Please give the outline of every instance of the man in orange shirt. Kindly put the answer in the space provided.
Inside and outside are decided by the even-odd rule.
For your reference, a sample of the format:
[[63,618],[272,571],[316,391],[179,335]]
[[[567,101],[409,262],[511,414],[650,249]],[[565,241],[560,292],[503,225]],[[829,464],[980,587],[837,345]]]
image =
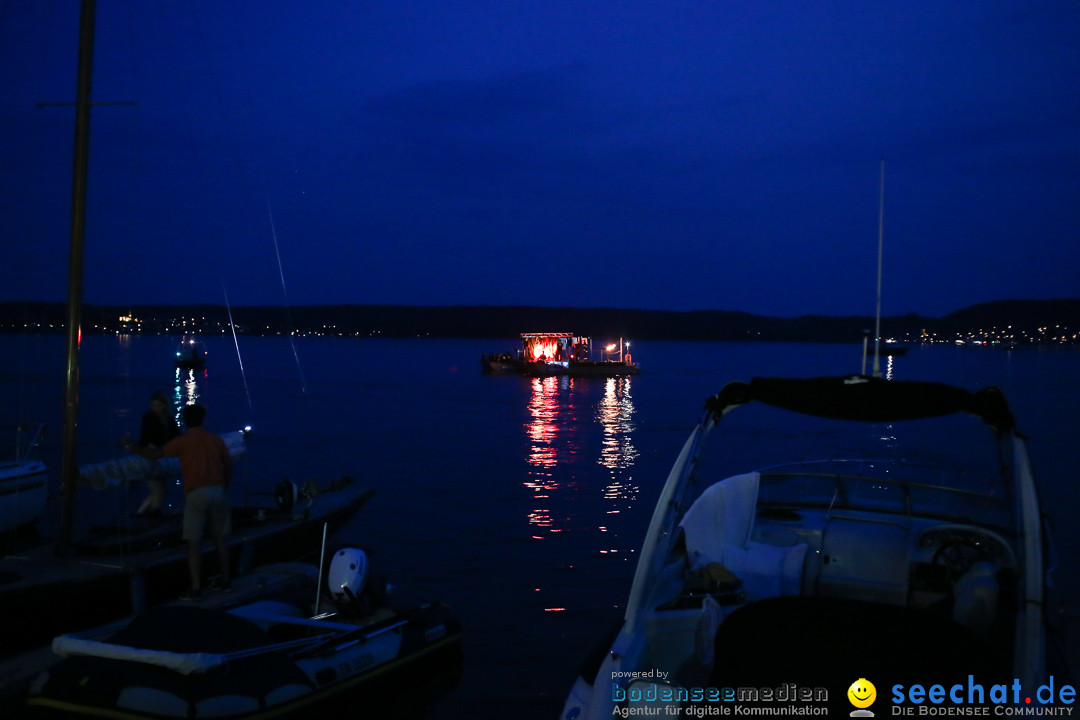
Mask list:
[[232,474],[232,461],[223,438],[202,428],[207,409],[200,405],[187,405],[180,412],[188,429],[183,435],[171,440],[160,449],[135,446],[125,439],[125,448],[150,460],[165,457],[179,457],[185,495],[185,505],[183,523],[183,538],[188,544],[188,565],[191,582],[191,588],[179,597],[183,600],[196,602],[202,599],[201,580],[201,542],[207,526],[217,547],[221,569],[222,591],[231,591],[229,552],[225,541],[230,529],[230,509],[228,495],[228,487]]

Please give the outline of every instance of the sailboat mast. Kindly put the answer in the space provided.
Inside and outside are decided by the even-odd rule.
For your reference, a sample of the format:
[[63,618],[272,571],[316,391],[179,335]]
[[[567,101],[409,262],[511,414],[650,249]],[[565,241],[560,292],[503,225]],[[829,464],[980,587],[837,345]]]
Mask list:
[[95,0],[82,0],[78,60],[73,188],[70,248],[67,331],[67,355],[61,487],[60,531],[57,549],[59,553],[66,553],[73,544],[74,524],[73,520],[75,491],[78,474],[76,451],[82,308],[82,279],[87,177],[88,173],[91,94],[95,14]]
[[878,235],[877,285],[876,300],[875,329],[875,341],[874,352],[873,373],[874,377],[881,376],[879,360],[881,333],[880,329],[882,294],[883,239],[883,219],[885,175],[885,161],[882,160],[880,166],[879,216]]

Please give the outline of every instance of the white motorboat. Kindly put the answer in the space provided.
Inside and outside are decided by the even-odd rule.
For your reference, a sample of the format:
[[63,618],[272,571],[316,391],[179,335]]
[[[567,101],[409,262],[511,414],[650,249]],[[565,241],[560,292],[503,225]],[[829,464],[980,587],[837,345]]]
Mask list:
[[[560,717],[569,720],[638,716],[708,717],[749,711],[760,714],[914,714],[919,703],[929,698],[958,715],[970,704],[1024,705],[1063,701],[1071,685],[1048,669],[1045,540],[1037,491],[1024,443],[1002,393],[995,388],[972,392],[942,384],[856,377],[764,380],[729,384],[707,401],[706,413],[685,444],[661,492],[640,555],[621,627],[577,679]],[[703,457],[704,440],[721,423],[722,458]],[[732,411],[748,420],[745,430],[733,427]]]

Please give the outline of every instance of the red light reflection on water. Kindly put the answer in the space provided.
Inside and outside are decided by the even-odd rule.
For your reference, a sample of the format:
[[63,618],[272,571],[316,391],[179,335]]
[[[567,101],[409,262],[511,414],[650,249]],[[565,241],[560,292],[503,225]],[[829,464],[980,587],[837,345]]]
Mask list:
[[[528,408],[529,418],[524,428],[529,444],[527,459],[530,468],[524,484],[532,493],[535,504],[527,516],[528,523],[536,532],[534,539],[542,539],[562,530],[557,524],[567,520],[552,514],[553,496],[581,490],[570,468],[584,451],[584,442],[590,436],[583,428],[593,418],[600,426],[600,448],[596,463],[607,470],[610,477],[601,492],[604,499],[610,501],[609,514],[618,513],[638,497],[639,488],[628,474],[639,454],[632,441],[635,424],[630,378],[613,378],[603,381],[603,395],[596,401],[597,379],[581,382],[575,389],[575,378],[561,377],[533,378]],[[582,402],[591,395],[593,400]]]
[[[570,441],[573,430],[572,403],[567,404],[568,417],[563,419],[566,427],[560,425],[560,407],[564,400],[560,395],[560,379],[565,384],[568,378],[552,377],[533,379],[531,396],[528,407],[530,419],[525,428],[530,444],[527,460],[532,468],[524,485],[533,492],[533,497],[537,502],[535,509],[528,513],[528,523],[533,527],[549,533],[556,531],[549,504],[551,494],[560,488],[552,470],[559,463],[560,455],[572,458],[576,451]],[[533,539],[543,539],[544,535],[533,535]]]
[[[560,431],[559,420],[559,380],[564,378],[552,376],[544,378],[535,378],[532,382],[532,395],[528,408],[531,418],[526,427],[526,432],[531,442],[528,463],[536,467],[547,468],[553,467],[558,463],[559,448],[555,445]],[[543,473],[538,476],[547,480],[540,479],[539,483],[542,487],[551,488],[545,484],[551,482],[551,473]]]

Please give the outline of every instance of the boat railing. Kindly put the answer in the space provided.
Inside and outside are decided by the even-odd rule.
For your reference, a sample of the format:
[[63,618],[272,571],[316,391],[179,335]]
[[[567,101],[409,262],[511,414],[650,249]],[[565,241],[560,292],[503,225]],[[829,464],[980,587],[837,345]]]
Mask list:
[[[1003,528],[1010,525],[1010,505],[1000,479],[992,476],[892,459],[799,461],[760,469],[759,505],[790,505],[853,509],[909,515],[978,518],[982,522]],[[984,486],[979,489],[972,488],[975,482]]]

